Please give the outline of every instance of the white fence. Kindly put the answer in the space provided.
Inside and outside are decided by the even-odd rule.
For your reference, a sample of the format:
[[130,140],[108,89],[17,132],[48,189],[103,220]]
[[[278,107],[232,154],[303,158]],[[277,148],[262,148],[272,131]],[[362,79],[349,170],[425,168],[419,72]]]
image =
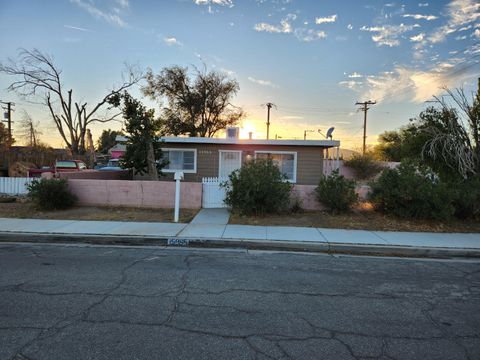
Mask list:
[[35,179],[31,178],[9,177],[0,177],[0,194],[17,195],[27,194],[28,190],[27,189],[27,185],[31,183]]
[[223,208],[227,207],[224,202],[226,194],[225,189],[220,186],[222,182],[228,181],[228,178],[216,177],[206,177],[202,179],[202,185],[203,189],[202,196],[202,208]]

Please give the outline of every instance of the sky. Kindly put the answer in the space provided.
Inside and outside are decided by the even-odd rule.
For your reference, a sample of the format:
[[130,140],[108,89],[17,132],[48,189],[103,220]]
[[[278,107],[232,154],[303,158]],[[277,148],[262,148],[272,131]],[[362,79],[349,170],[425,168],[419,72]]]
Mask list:
[[[270,137],[302,139],[307,129],[307,139],[321,139],[329,127],[335,127],[334,138],[341,141],[343,148],[358,149],[362,144],[363,114],[354,103],[369,100],[378,102],[368,112],[367,143],[374,144],[379,134],[406,124],[428,106],[434,95],[443,95],[442,87],[464,87],[467,92],[475,92],[480,74],[480,3],[474,0],[369,1],[353,0],[160,0],[156,1],[126,0],[0,0],[0,62],[16,57],[20,48],[37,49],[52,56],[56,65],[62,70],[64,86],[73,89],[77,99],[92,104],[98,101],[116,84],[120,83],[125,64],[134,64],[145,70],[149,68],[156,72],[167,66],[208,67],[228,74],[239,82],[240,90],[232,102],[246,110],[247,116],[240,125],[242,137],[252,130],[254,138],[266,138],[266,103],[272,101]],[[41,140],[55,146],[63,145],[45,106],[32,103],[38,99],[25,99],[5,90],[14,79],[0,73],[0,101],[15,101],[14,134],[25,111],[40,124]],[[121,123],[95,124],[91,129],[95,140],[104,128],[121,129]],[[146,105],[158,108],[158,104],[143,98]],[[131,90],[135,96],[142,97],[138,87]]]

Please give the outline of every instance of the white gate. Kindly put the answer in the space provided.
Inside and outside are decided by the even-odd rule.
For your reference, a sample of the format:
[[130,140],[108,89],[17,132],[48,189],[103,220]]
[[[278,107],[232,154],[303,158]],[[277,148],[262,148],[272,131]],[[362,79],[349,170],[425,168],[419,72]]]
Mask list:
[[229,181],[227,177],[206,177],[202,179],[202,208],[223,208],[227,207],[224,202],[226,194],[225,189],[220,186],[223,182]]
[[35,179],[31,178],[9,177],[0,177],[0,194],[17,195],[27,194],[28,190],[27,189],[27,185],[31,183]]

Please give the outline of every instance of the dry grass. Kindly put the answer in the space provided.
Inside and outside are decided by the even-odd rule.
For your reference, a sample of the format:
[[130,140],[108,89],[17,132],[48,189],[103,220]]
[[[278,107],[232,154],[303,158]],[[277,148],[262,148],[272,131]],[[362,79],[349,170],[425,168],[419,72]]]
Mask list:
[[[69,209],[57,211],[42,211],[34,209],[29,202],[0,203],[0,217],[9,218],[51,219],[68,220],[88,220],[111,221],[157,222],[173,222],[173,209],[151,209],[139,208],[117,207],[74,207]],[[199,210],[192,209],[181,209],[180,214],[180,222],[190,222]]]
[[454,220],[447,222],[420,220],[408,220],[385,215],[374,211],[367,204],[356,208],[351,212],[343,214],[332,214],[328,212],[320,211],[281,215],[251,216],[241,216],[237,214],[233,214],[230,218],[230,224],[285,226],[355,229],[360,230],[397,231],[428,232],[463,232],[468,233],[472,232],[476,233],[480,233],[480,222],[472,220]]

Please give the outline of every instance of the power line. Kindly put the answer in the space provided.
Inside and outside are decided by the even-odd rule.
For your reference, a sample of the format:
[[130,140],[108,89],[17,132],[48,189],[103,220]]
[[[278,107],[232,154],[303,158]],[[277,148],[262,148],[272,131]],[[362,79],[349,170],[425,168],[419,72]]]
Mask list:
[[372,101],[368,100],[370,101],[359,102],[357,101],[355,105],[362,105],[361,109],[359,110],[364,112],[364,117],[363,136],[363,155],[365,155],[366,147],[366,135],[367,117],[367,113],[370,108],[367,106],[376,104],[376,101]]
[[7,105],[7,109],[6,107],[7,112],[8,132],[8,146],[10,147],[12,144],[12,125],[11,127],[12,121],[11,122],[12,117],[11,115],[12,113],[12,106],[16,105],[12,102],[6,102],[0,101],[0,103]]

